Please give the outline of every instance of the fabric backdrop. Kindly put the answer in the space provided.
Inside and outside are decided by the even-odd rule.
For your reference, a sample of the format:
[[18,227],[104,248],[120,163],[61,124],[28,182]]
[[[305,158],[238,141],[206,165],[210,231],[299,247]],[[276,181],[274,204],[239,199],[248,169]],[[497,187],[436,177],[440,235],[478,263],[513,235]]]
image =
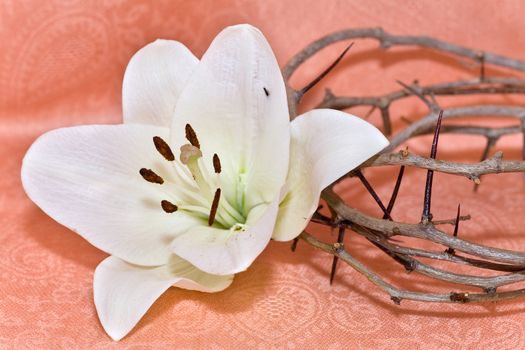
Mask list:
[[[300,242],[296,254],[290,253],[289,244],[272,242],[249,270],[237,276],[229,290],[211,295],[175,289],[166,291],[135,329],[119,343],[113,343],[100,326],[93,303],[92,282],[94,268],[106,255],[41,212],[24,194],[20,180],[21,159],[35,137],[52,128],[81,124],[118,123],[121,119],[121,83],[126,64],[136,50],[157,38],[179,39],[199,57],[219,30],[228,25],[247,22],[259,27],[266,35],[281,65],[306,44],[332,31],[352,27],[381,26],[392,33],[430,35],[463,45],[525,59],[524,2],[517,1],[285,1],[211,0],[207,1],[55,0],[1,0],[0,5],[0,251],[0,349],[86,349],[261,348],[303,349],[310,348],[513,349],[525,348],[525,300],[479,305],[438,305],[403,301],[401,306],[394,305],[387,296],[350,268],[340,263],[334,286],[327,282],[332,258]],[[462,225],[460,235],[468,239],[507,248],[525,250],[525,229],[522,223],[525,206],[525,185],[521,175],[486,176],[476,195],[469,180],[437,174],[432,208],[435,218],[454,218],[457,203],[474,219]],[[322,96],[324,87],[329,86],[336,92],[358,95],[381,94],[397,88],[396,79],[426,83],[475,76],[477,68],[472,63],[414,48],[395,49],[384,55],[373,41],[358,41],[342,64],[308,96],[303,109],[311,108]],[[350,232],[345,243],[352,253],[390,281],[408,289],[448,291],[455,289],[403,271],[366,242]],[[408,170],[393,217],[398,220],[417,221],[420,216],[425,172]],[[440,159],[478,160],[484,140],[478,137],[443,136],[438,155]],[[293,79],[294,87],[302,86],[333,59],[347,43],[341,43],[322,52],[301,69]],[[337,188],[350,205],[376,215],[381,215],[359,183],[351,179]],[[388,198],[397,168],[366,172],[382,198]],[[426,111],[415,98],[394,106],[395,127],[402,128],[401,114],[413,120]],[[521,142],[519,136],[501,139],[496,148],[504,150],[506,159],[519,159]],[[468,101],[525,104],[524,96],[511,96],[494,99],[476,98]],[[428,136],[409,143],[413,153],[428,154]],[[332,242],[336,237],[311,224],[309,230]],[[466,99],[442,99],[444,105],[463,104]],[[369,120],[378,125],[380,117],[375,113]],[[502,125],[516,124],[511,119],[498,121]],[[352,112],[363,115],[366,109],[356,109]]]

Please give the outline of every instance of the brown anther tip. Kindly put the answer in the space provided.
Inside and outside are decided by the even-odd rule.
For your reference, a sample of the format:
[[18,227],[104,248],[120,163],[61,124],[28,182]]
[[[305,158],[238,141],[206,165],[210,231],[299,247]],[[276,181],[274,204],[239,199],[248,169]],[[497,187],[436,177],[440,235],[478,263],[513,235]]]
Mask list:
[[190,143],[192,145],[200,149],[200,144],[197,137],[196,133],[190,124],[186,124],[185,128],[185,132],[186,138]]
[[215,173],[221,173],[221,163],[219,158],[217,154],[215,153],[213,156],[213,165]]
[[162,200],[161,203],[162,209],[167,213],[172,213],[177,211],[178,209],[178,207],[174,204],[166,200]]
[[154,135],[153,140],[155,147],[160,154],[167,160],[170,161],[174,161],[175,157],[171,149],[167,143],[160,137],[159,136],[155,136]]
[[265,87],[263,87],[263,90],[266,96],[269,96],[270,95],[269,90]]
[[151,169],[141,168],[139,172],[142,177],[147,181],[151,183],[163,184],[164,182],[163,178],[158,175],[153,171]]
[[215,193],[210,212],[208,220],[208,225],[211,226],[213,225],[217,211],[219,203],[221,193],[221,189],[219,188],[218,188]]
[[474,179],[473,177],[473,180],[476,185],[480,185],[481,183],[481,181],[479,177],[475,177]]

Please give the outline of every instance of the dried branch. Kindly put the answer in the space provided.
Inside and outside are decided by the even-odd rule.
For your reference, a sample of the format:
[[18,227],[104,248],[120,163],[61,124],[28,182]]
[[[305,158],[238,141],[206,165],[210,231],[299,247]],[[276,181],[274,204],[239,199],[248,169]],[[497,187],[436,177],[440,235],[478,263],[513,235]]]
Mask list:
[[[417,90],[424,96],[453,96],[464,95],[487,94],[525,94],[525,80],[512,78],[486,78],[483,82],[479,79],[469,80],[464,80],[453,82],[430,85],[422,87],[415,83],[408,85]],[[356,97],[335,96],[333,93],[327,93],[319,108],[329,108],[341,110],[358,106],[373,106],[379,108],[385,108],[394,102],[403,99],[412,95],[407,89],[402,89],[380,96]]]
[[313,42],[293,57],[285,66],[282,71],[285,80],[289,80],[291,76],[297,69],[301,65],[308,59],[324,48],[339,41],[358,39],[374,39],[378,41],[381,48],[386,49],[396,46],[418,46],[433,49],[439,52],[447,53],[462,57],[468,58],[477,63],[490,64],[497,66],[509,68],[518,71],[525,72],[525,61],[513,59],[503,56],[472,49],[453,44],[429,37],[421,36],[403,36],[393,35],[384,31],[382,28],[360,28],[340,31],[325,36]]
[[[333,185],[323,191],[322,196],[332,214],[330,218],[317,212],[311,220],[340,230],[337,243],[327,244],[304,232],[299,237],[309,244],[334,256],[330,278],[331,283],[335,275],[338,259],[343,260],[389,294],[395,304],[404,299],[423,301],[465,303],[507,299],[525,295],[525,289],[497,292],[498,287],[525,281],[525,252],[515,251],[486,246],[458,238],[459,221],[470,219],[470,216],[461,216],[459,206],[456,218],[449,220],[433,220],[430,212],[431,174],[436,171],[466,177],[479,184],[481,175],[517,172],[525,172],[525,161],[504,161],[501,151],[488,158],[490,150],[501,137],[522,132],[524,139],[522,151],[525,160],[525,107],[498,105],[468,105],[461,107],[440,109],[436,96],[525,94],[525,79],[504,77],[486,77],[486,64],[509,68],[516,71],[525,72],[525,62],[490,53],[482,52],[427,37],[391,35],[379,28],[367,28],[342,31],[328,35],[316,41],[294,56],[284,68],[283,73],[286,81],[309,58],[325,47],[341,40],[370,38],[377,40],[382,48],[412,45],[429,48],[438,52],[469,58],[480,64],[479,76],[475,79],[454,81],[422,86],[416,80],[411,84],[399,83],[403,88],[384,95],[363,97],[337,96],[327,89],[325,98],[317,107],[343,109],[359,106],[371,106],[369,114],[376,110],[380,111],[385,133],[390,134],[392,130],[390,106],[397,101],[416,95],[429,108],[429,114],[414,122],[410,121],[406,127],[391,138],[390,144],[382,153],[365,163],[358,169],[349,174],[358,177],[383,212],[382,218],[374,218],[346,205],[332,189]],[[409,271],[413,271],[437,280],[445,281],[453,284],[481,288],[484,293],[454,292],[443,294],[405,291],[391,285],[354,258],[343,246],[344,233],[347,228],[362,236]],[[394,206],[402,180],[405,165],[428,170],[429,178],[426,183],[423,215],[421,223],[406,223],[394,221],[390,214]],[[487,138],[478,163],[460,163],[435,159],[439,133],[478,135]],[[365,167],[388,166],[401,166],[392,195],[386,208],[360,170]],[[444,125],[440,128],[441,120],[445,121],[465,117],[512,117],[517,119],[519,125],[507,127],[492,127],[469,125]],[[430,158],[409,153],[407,149],[399,152],[393,151],[410,139],[433,131],[437,122]],[[498,275],[490,276],[444,270],[418,260],[420,258],[441,261],[494,271]],[[417,238],[437,245],[441,250],[421,249],[403,245],[391,238],[395,236]],[[298,92],[287,85],[292,119],[299,103]],[[306,88],[309,89],[325,76],[343,57],[344,53]],[[450,235],[436,227],[443,224],[454,224],[454,234]],[[296,239],[291,249],[297,245]]]
[[421,257],[435,260],[446,261],[488,270],[508,272],[519,272],[523,271],[523,267],[504,264],[495,263],[477,259],[470,258],[459,255],[454,251],[450,252],[448,249],[444,251],[425,250],[403,246],[390,242],[379,234],[374,234],[367,230],[358,227],[355,232],[363,236],[369,240],[376,242],[392,252],[410,256]]
[[504,161],[502,152],[497,152],[491,157],[479,163],[460,163],[433,159],[412,154],[406,151],[382,154],[362,166],[372,166],[372,167],[389,165],[390,166],[395,165],[414,166],[420,168],[451,174],[463,176],[477,182],[481,175],[489,174],[525,172],[525,162],[521,161]]
[[[439,269],[423,263],[411,257],[416,256],[430,258],[431,256],[435,258],[438,256],[443,260],[454,262],[461,260],[462,264],[478,267],[482,267],[490,269],[496,268],[497,271],[504,269],[508,270],[509,265],[497,264],[488,264],[484,261],[475,259],[452,259],[456,254],[444,253],[440,255],[434,254],[430,255],[424,250],[405,247],[393,244],[360,227],[358,227],[353,230],[369,240],[378,244],[385,248],[386,250],[396,254],[396,256],[404,260],[407,271],[412,272],[417,272],[439,280],[455,283],[479,287],[485,290],[525,280],[525,268],[521,270],[513,266],[513,272],[519,272],[504,275],[489,277],[460,274]],[[450,258],[444,258],[447,254]]]
[[[503,136],[515,134],[522,132],[520,126],[508,127],[488,127],[468,125],[443,125],[441,129],[441,133],[461,134],[470,135],[478,135],[486,137],[488,141],[491,141],[490,147],[494,146],[495,142]],[[488,152],[482,157],[481,161],[487,158]],[[414,134],[412,137],[421,135],[419,134]],[[430,130],[424,133],[430,133]]]
[[299,237],[306,242],[319,249],[335,256],[344,261],[357,271],[364,275],[370,281],[390,295],[391,300],[399,305],[402,300],[409,300],[431,302],[454,303],[465,303],[494,301],[510,299],[525,295],[525,289],[520,289],[511,291],[488,293],[450,292],[446,294],[414,292],[400,289],[395,287],[384,280],[356,259],[345,250],[343,245],[339,243],[331,244],[324,243],[303,231]]
[[461,251],[468,254],[491,260],[520,266],[525,270],[525,252],[518,252],[496,248],[492,248],[477,244],[451,236],[437,229],[431,223],[424,225],[419,223],[415,224],[396,222],[374,218],[346,205],[344,202],[331,188],[323,190],[322,197],[337,213],[342,218],[352,223],[354,227],[360,226],[374,231],[383,232],[386,237],[392,237],[397,235],[415,238],[419,238]]
[[[465,117],[514,117],[520,120],[525,117],[525,107],[503,106],[486,105],[482,106],[472,106],[444,109],[443,120]],[[438,113],[431,113],[418,121],[413,123],[390,139],[390,144],[385,150],[385,152],[393,150],[412,137],[426,133],[434,127],[438,117]]]

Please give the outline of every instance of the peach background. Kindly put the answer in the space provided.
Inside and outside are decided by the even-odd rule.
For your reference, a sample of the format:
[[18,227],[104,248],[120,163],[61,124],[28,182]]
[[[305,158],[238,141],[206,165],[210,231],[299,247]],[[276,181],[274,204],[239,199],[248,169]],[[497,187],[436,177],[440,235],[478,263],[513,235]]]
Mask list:
[[[89,349],[256,348],[415,348],[466,349],[483,348],[514,349],[525,348],[525,302],[521,300],[485,305],[439,305],[403,302],[401,307],[392,304],[388,297],[347,266],[340,264],[334,287],[327,284],[331,258],[300,243],[296,254],[290,253],[288,244],[272,243],[248,271],[237,276],[232,286],[223,293],[208,295],[173,288],[163,295],[131,334],[119,343],[111,343],[98,322],[92,299],[92,273],[105,254],[43,214],[24,194],[19,178],[20,161],[31,142],[44,131],[73,124],[118,123],[121,117],[120,94],[122,77],[127,61],[137,49],[156,38],[174,38],[184,43],[200,57],[216,33],[225,26],[246,21],[259,27],[268,37],[281,65],[307,43],[334,30],[363,26],[381,26],[394,33],[432,35],[452,42],[525,59],[525,4],[521,1],[224,1],[156,1],[4,0],[0,4],[0,175],[0,349]],[[486,176],[478,194],[473,194],[469,181],[437,174],[433,214],[438,218],[452,218],[458,201],[474,219],[462,226],[461,234],[468,239],[509,248],[525,250],[523,215],[525,207],[525,186],[520,175]],[[432,56],[426,50],[394,49],[388,56],[377,50],[371,41],[359,41],[338,69],[322,83],[336,91],[360,95],[384,93],[396,87],[395,79],[409,81],[418,77],[423,84],[474,75],[476,68],[445,56]],[[347,246],[356,256],[393,281],[406,288],[451,291],[453,286],[444,287],[413,274],[408,276],[360,238],[348,233]],[[424,172],[410,169],[402,187],[399,204],[393,214],[396,219],[417,220],[420,214]],[[475,137],[444,137],[438,156],[448,159],[478,159],[483,140]],[[292,80],[297,87],[303,85],[345,46],[341,43],[315,57]],[[349,204],[380,215],[361,186],[352,180],[339,187]],[[369,172],[370,179],[382,197],[387,198],[393,185],[393,169]],[[412,100],[397,105],[394,114],[416,119],[424,110],[419,102]],[[497,144],[508,158],[519,158],[520,137],[510,137]],[[411,143],[413,152],[428,153],[428,137]],[[525,104],[522,95],[489,100],[495,102]],[[319,86],[306,102],[308,108],[321,96],[323,88]],[[460,103],[464,100],[444,100],[446,104]],[[376,124],[380,119],[375,114],[370,120]],[[326,241],[335,239],[328,233],[324,233]],[[476,102],[489,102],[487,98],[476,98]]]

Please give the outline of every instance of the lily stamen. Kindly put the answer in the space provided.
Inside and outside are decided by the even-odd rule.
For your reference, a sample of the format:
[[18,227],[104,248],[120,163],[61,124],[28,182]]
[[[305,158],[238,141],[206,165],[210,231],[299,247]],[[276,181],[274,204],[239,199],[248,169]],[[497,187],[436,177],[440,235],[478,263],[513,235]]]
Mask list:
[[213,225],[217,211],[219,203],[221,193],[221,189],[219,188],[217,189],[216,189],[215,193],[210,212],[208,220],[208,225],[211,226]]
[[217,174],[221,173],[221,164],[220,159],[216,153],[213,156],[213,166],[216,174],[217,172]]
[[151,169],[141,168],[139,172],[140,174],[144,179],[145,180],[151,183],[163,184],[164,182],[163,178],[158,175],[153,171]]
[[193,146],[200,149],[200,144],[198,140],[197,136],[194,130],[191,126],[190,124],[186,124],[185,129],[186,138],[190,143]]
[[160,137],[156,136],[152,138],[156,149],[166,160],[170,161],[174,161],[175,157],[171,149],[167,143]]
[[[205,198],[210,198],[214,196],[211,213],[207,213],[209,221],[213,224],[217,218],[222,224],[243,221],[243,217],[226,201],[219,202],[220,190],[219,193],[213,191],[214,185],[211,185],[213,182],[205,166],[199,163],[202,157],[202,151],[194,145],[186,144],[181,147],[181,153],[180,157],[181,163],[185,165],[190,172],[198,187],[202,196]],[[216,173],[220,173],[221,169],[220,158],[214,153],[213,160],[213,166]],[[183,210],[184,207],[179,206],[179,210]],[[219,208],[223,208],[225,210],[219,210]]]
[[162,200],[161,202],[161,206],[163,210],[167,213],[172,213],[177,211],[178,209],[177,205],[174,204],[166,200]]

